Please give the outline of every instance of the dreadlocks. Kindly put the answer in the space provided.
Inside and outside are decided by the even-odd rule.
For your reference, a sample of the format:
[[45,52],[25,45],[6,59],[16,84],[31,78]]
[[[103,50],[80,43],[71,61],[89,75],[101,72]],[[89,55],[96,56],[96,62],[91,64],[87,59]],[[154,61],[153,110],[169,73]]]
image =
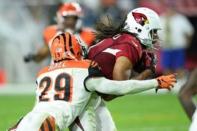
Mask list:
[[120,33],[126,32],[128,32],[123,29],[124,25],[124,21],[123,21],[119,24],[115,24],[109,16],[106,17],[98,22],[96,25],[96,27],[95,27],[97,32],[95,33],[96,37],[96,42],[98,42],[106,38],[109,38]]

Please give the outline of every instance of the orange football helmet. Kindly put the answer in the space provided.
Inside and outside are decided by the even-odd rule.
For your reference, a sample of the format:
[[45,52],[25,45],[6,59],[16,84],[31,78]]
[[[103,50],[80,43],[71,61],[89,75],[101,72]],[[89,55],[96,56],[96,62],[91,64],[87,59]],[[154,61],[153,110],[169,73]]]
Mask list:
[[80,46],[77,40],[74,35],[69,34],[71,33],[65,32],[67,33],[63,33],[58,35],[53,38],[50,44],[50,51],[53,61],[56,62],[63,60],[78,60],[82,59],[82,55],[80,54],[82,54]]
[[69,2],[71,3],[63,3],[60,7],[58,11],[58,13],[62,16],[72,16],[70,15],[75,16],[81,17],[82,15],[82,9],[78,3],[74,2]]

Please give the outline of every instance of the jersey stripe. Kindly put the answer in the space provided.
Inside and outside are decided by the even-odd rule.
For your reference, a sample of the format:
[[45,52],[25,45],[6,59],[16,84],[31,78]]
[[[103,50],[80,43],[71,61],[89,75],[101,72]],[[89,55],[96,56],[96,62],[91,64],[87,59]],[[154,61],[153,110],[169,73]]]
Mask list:
[[[41,70],[37,75],[37,77],[44,73],[59,69],[66,68],[89,68],[91,61],[89,60],[83,60],[79,61],[71,60],[66,60],[68,61],[63,61],[60,63],[56,63],[52,65],[46,67]],[[51,67],[56,65],[55,64],[59,64],[60,66],[57,67],[52,69]]]

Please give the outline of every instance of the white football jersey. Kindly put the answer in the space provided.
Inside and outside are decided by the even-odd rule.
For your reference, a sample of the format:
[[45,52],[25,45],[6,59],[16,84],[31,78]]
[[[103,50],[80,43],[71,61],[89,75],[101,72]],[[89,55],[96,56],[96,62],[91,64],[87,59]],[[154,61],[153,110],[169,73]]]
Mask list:
[[[51,108],[49,109],[43,109],[47,112],[54,117],[55,117],[57,123],[60,128],[64,128],[70,125],[73,121],[83,110],[91,96],[91,93],[87,91],[86,90],[84,86],[84,81],[85,79],[88,75],[88,68],[90,65],[90,61],[86,60],[82,61],[66,61],[54,64],[51,65],[42,69],[38,75],[37,80],[37,89],[36,91],[37,105],[40,105],[41,108],[46,108],[43,106],[48,106]],[[54,104],[54,106],[51,106],[50,105],[50,104]],[[60,108],[54,107],[58,106],[62,108]],[[42,110],[38,108],[37,108],[37,110]],[[65,116],[62,119],[61,116]]]

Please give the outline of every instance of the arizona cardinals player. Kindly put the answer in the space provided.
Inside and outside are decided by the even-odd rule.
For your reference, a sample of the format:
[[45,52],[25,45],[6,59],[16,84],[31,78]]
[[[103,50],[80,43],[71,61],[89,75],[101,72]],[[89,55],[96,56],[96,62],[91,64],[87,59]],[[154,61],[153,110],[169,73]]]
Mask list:
[[[119,80],[127,80],[131,77],[133,72],[138,72],[140,73],[136,79],[144,79],[151,75],[155,67],[155,56],[153,52],[152,54],[156,41],[158,40],[158,36],[157,31],[161,29],[159,17],[157,13],[150,9],[146,8],[137,8],[129,12],[125,20],[119,27],[113,26],[111,20],[107,23],[99,23],[97,27],[97,36],[96,36],[98,43],[91,47],[90,47],[88,55],[89,59],[96,61],[101,67],[101,71],[108,79]],[[96,111],[98,115],[103,115],[97,119],[101,119],[99,124],[102,131],[108,130],[109,131],[117,130],[109,112],[106,107],[102,100]],[[103,94],[102,97],[106,100],[110,100],[118,96],[111,96]]]

